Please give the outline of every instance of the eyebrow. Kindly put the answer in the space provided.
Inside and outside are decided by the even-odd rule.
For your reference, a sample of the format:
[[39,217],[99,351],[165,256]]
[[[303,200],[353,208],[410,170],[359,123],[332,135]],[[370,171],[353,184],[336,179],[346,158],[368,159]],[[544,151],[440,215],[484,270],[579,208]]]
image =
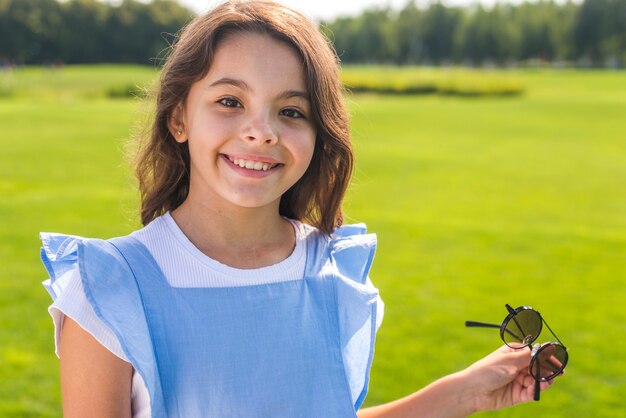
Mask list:
[[[245,81],[226,77],[224,77],[215,81],[208,86],[213,87],[223,85],[228,85],[236,87],[241,89],[245,91],[250,91],[251,89],[249,85]],[[281,99],[292,98],[301,98],[309,102],[311,101],[310,96],[307,92],[298,90],[288,90],[282,93],[277,97]]]
[[211,87],[222,85],[232,85],[232,86],[240,88],[240,89],[249,91],[250,89],[248,85],[242,80],[233,79],[231,78],[224,77],[215,81],[208,86]]
[[292,98],[296,97],[297,98],[301,98],[309,102],[311,101],[310,99],[310,95],[307,93],[302,91],[296,90],[290,90],[286,91],[280,95],[279,94],[279,98]]

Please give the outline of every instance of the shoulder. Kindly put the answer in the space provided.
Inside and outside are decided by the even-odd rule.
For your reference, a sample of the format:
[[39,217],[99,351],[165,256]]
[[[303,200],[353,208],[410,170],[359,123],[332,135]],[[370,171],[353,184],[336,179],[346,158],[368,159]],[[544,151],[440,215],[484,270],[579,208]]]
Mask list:
[[335,229],[329,239],[333,251],[338,252],[347,249],[363,250],[367,253],[374,251],[377,243],[377,236],[372,233],[367,233],[367,229],[366,225],[362,223],[355,224],[343,225]]
[[348,224],[340,225],[329,235],[322,232],[314,226],[295,220],[290,220],[294,225],[299,235],[303,237],[328,243],[328,244],[333,246],[338,245],[346,245],[351,242],[358,242],[362,243],[367,242],[376,243],[376,235],[372,233],[367,233],[367,227],[364,223]]
[[41,260],[49,275],[49,279],[43,283],[54,300],[62,293],[69,283],[71,272],[79,268],[81,258],[84,251],[84,245],[92,245],[101,246],[106,248],[106,244],[101,240],[86,238],[78,236],[58,233],[42,232],[40,235],[42,245],[40,251]]
[[348,278],[361,284],[365,284],[374,256],[377,243],[377,238],[375,234],[368,233],[365,223],[338,226],[330,236],[309,225],[302,224],[305,232],[309,255],[320,263],[320,269],[330,269],[336,274]]
[[341,273],[364,285],[367,278],[374,258],[377,242],[377,238],[375,234],[368,234],[365,224],[356,224],[352,225],[344,225],[336,229],[331,236],[330,241],[330,256]]
[[154,219],[143,227],[131,233],[130,235],[148,247],[151,243],[157,242],[170,237],[175,236],[178,229],[170,213],[166,211],[166,213]]
[[85,285],[86,278],[103,277],[112,277],[118,274],[124,275],[128,273],[128,265],[124,257],[113,243],[117,241],[133,240],[133,234],[107,240],[96,238],[89,238],[73,235],[51,232],[40,232],[41,243],[40,258],[50,277],[42,283],[55,301],[60,296],[69,284],[71,276],[74,271],[79,271]]

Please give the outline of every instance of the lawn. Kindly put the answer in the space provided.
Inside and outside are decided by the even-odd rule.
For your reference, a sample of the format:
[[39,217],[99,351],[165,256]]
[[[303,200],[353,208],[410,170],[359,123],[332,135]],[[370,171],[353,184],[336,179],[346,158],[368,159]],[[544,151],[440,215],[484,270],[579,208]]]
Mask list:
[[[497,330],[464,328],[465,319],[499,322],[507,315],[503,304],[530,305],[540,311],[571,353],[567,372],[538,402],[499,412],[482,413],[483,417],[626,417],[623,396],[626,391],[625,335],[626,331],[626,156],[626,73],[620,71],[515,71],[515,80],[523,85],[523,94],[509,97],[479,97],[348,94],[357,167],[345,207],[349,222],[365,221],[380,240],[371,276],[386,302],[385,321],[379,333],[367,405],[388,401],[414,391],[436,378],[463,368],[500,345]],[[145,117],[140,99],[108,97],[111,90],[148,84],[155,74],[154,69],[130,67],[70,67],[55,70],[27,69],[0,74],[0,118],[3,122],[0,158],[0,409],[1,417],[61,417],[58,361],[54,355],[52,323],[45,309],[51,301],[40,283],[47,275],[38,259],[38,231],[55,231],[106,238],[138,228],[137,192],[124,154],[128,138]]]

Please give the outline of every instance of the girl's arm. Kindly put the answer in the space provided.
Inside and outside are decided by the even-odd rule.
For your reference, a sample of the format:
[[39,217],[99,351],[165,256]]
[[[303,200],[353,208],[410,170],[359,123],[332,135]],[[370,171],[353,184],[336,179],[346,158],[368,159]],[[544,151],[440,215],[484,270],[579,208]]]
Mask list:
[[66,316],[63,321],[62,334],[60,344],[60,368],[62,392],[63,416],[67,418],[81,417],[106,418],[131,418],[131,398],[132,366],[112,353],[98,342],[94,337],[83,329],[73,320]]
[[[529,373],[531,354],[530,350],[514,350],[506,346],[502,347],[464,370],[438,380],[417,392],[393,402],[361,410],[358,414],[359,418],[397,417],[402,418],[416,417],[425,418],[450,418],[465,417],[479,411],[499,409],[504,408],[532,400],[535,381]],[[540,389],[544,390],[553,380],[548,383],[542,383]]]

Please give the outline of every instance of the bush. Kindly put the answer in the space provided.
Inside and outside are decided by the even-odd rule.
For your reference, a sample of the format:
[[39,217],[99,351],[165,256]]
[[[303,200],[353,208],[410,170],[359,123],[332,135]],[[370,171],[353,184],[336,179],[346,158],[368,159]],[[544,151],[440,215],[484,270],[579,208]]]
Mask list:
[[143,88],[139,86],[131,84],[127,84],[125,85],[121,85],[109,87],[106,91],[106,96],[110,98],[145,98],[147,95],[147,91]]
[[384,94],[432,94],[453,95],[469,97],[484,96],[510,96],[519,95],[524,92],[523,83],[506,71],[480,70],[474,70],[458,68],[454,69],[434,69],[422,67],[395,67],[373,66],[369,67],[345,66],[342,72],[342,81],[348,90],[355,93],[369,92]]

